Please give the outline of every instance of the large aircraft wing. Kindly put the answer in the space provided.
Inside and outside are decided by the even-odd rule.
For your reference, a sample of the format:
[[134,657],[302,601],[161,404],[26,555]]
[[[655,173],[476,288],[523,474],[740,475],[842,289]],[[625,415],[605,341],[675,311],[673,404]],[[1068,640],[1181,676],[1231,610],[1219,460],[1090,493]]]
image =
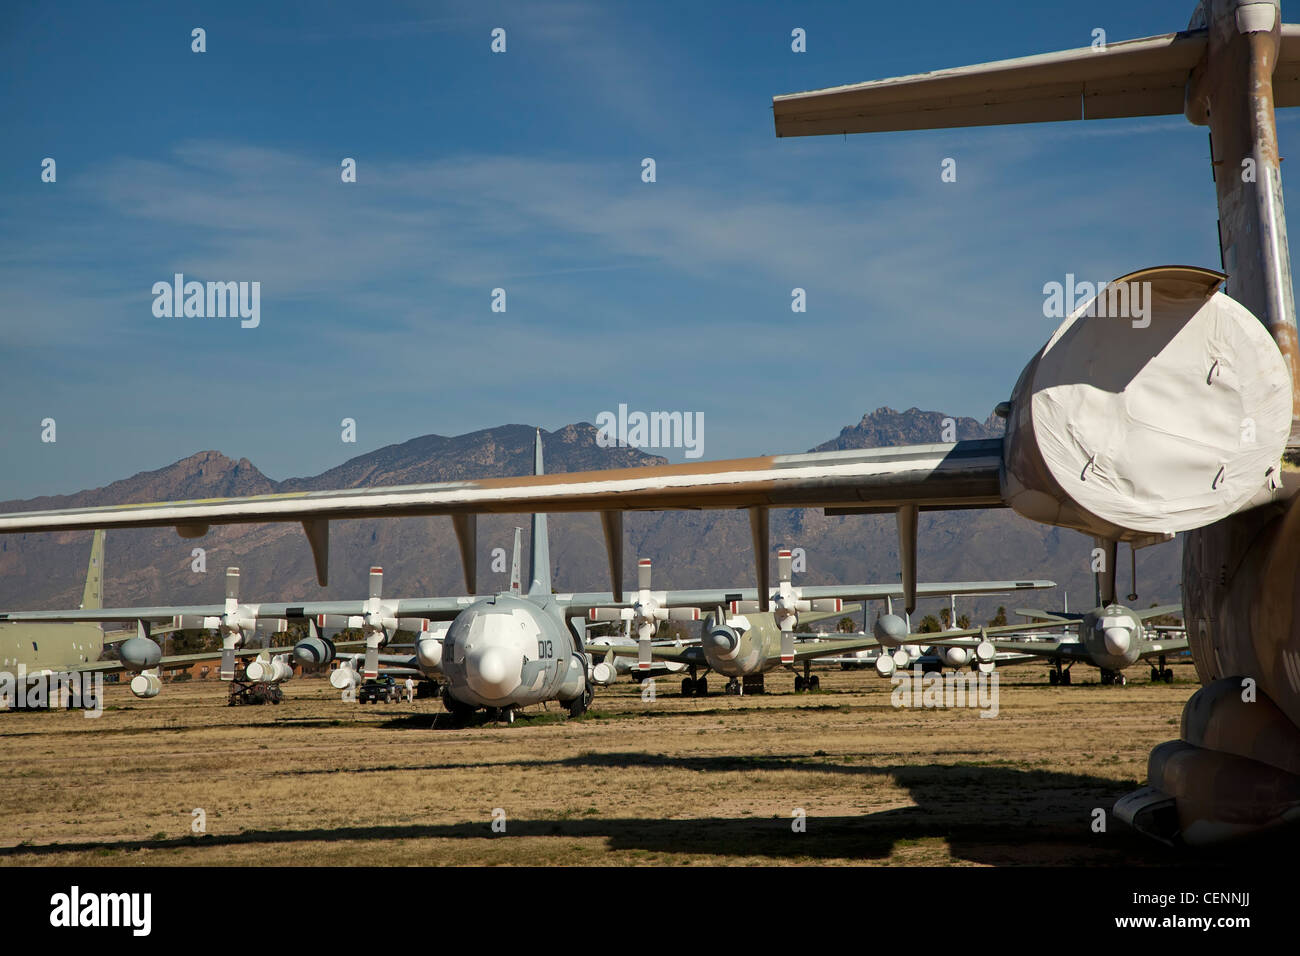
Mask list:
[[798,642],[794,646],[794,658],[796,662],[832,655],[848,654],[857,651],[873,649],[880,646],[879,641],[873,637],[864,638],[819,640]]
[[1176,605],[1167,605],[1154,607],[1143,610],[1137,610],[1136,612],[1140,620],[1145,621],[1153,618],[1171,614],[1182,615],[1183,611],[1182,604]]
[[[707,666],[707,659],[701,645],[697,644],[678,645],[674,644],[664,644],[651,646],[650,655],[652,660],[700,666]],[[584,649],[593,657],[608,660],[617,657],[637,658],[639,650],[637,644],[599,644]]]
[[213,525],[293,521],[303,523],[315,560],[319,583],[328,583],[328,521],[342,519],[439,515],[450,515],[463,543],[473,538],[472,518],[477,514],[602,511],[614,517],[626,510],[697,510],[701,509],[825,507],[849,509],[856,513],[886,513],[911,505],[919,510],[1005,507],[1000,488],[1001,440],[987,439],[940,444],[774,456],[674,465],[398,486],[17,513],[0,515],[0,534],[107,528],[173,527],[188,537],[201,536]]
[[1014,613],[1019,616],[1029,618],[1041,624],[1051,623],[1055,624],[1076,622],[1083,619],[1086,615],[1057,612],[1050,612],[1038,609],[1017,609]]
[[[0,622],[95,622],[170,621],[179,617],[221,617],[227,610],[224,605],[199,605],[195,606],[159,606],[153,607],[0,612]],[[345,601],[281,602],[240,605],[243,610],[258,620],[298,620],[322,615],[343,616],[360,616],[366,612],[365,600]],[[470,596],[436,598],[396,599],[385,603],[385,607],[397,609],[394,616],[400,619],[450,619],[478,598]],[[164,630],[175,630],[181,628],[169,627]],[[150,633],[162,633],[161,629]]]
[[[773,97],[775,128],[778,137],[978,126],[1172,114],[1183,114],[1187,78],[1207,50],[1207,32],[1202,29],[1062,51]],[[1284,52],[1295,39],[1284,31]]]
[[[917,597],[946,597],[950,595],[984,594],[1055,588],[1057,582],[1041,579],[969,582],[936,582],[916,585]],[[688,589],[653,592],[656,600],[662,607],[697,607],[706,609],[739,601],[757,601],[760,593],[758,588]],[[810,600],[838,598],[851,601],[897,599],[905,597],[902,584],[796,586],[795,591],[800,598]],[[610,593],[560,593],[554,596],[557,603],[566,608],[570,616],[582,616],[591,607],[631,607],[635,599],[612,601]],[[814,622],[830,616],[839,616],[858,610],[861,606],[847,605],[838,611],[799,614],[801,624]]]
[[1183,638],[1160,639],[1151,642],[1140,652],[1140,658],[1145,659],[1182,652],[1189,649],[1189,640],[1184,636]]
[[[120,661],[108,660],[102,660],[79,665],[61,666],[56,670],[60,672],[81,673],[112,673],[123,670],[124,666]],[[220,650],[179,655],[163,656],[154,667],[167,667],[179,664],[193,663],[198,661],[218,659],[221,655]],[[249,648],[235,651],[234,656],[238,658],[258,656],[264,654],[274,655],[292,653],[293,647],[282,647],[278,648]]]

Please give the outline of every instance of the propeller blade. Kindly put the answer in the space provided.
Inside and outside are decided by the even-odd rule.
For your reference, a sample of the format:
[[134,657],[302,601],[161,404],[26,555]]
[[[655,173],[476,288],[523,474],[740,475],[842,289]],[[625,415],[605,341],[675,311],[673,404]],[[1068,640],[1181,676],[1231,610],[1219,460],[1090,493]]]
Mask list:
[[638,586],[640,590],[647,591],[651,589],[651,570],[652,564],[651,559],[645,558],[638,560]]
[[793,630],[782,629],[781,638],[781,664],[791,664],[794,662],[794,649]]
[[369,571],[369,597],[373,600],[382,598],[382,582],[383,572],[382,567],[371,567]]
[[587,616],[589,620],[596,622],[607,622],[624,620],[626,611],[626,619],[630,619],[630,610],[626,609],[609,607],[595,607],[590,608]]
[[655,632],[654,624],[647,623],[640,628],[638,634],[638,671],[649,671],[652,665],[651,646],[651,640]]
[[700,620],[700,608],[692,608],[680,607],[668,609],[668,620],[675,621],[696,621]]
[[792,553],[790,549],[786,548],[781,548],[778,553],[778,567],[779,581],[783,583],[790,583],[792,576]]
[[238,601],[240,571],[238,567],[228,567],[226,572],[225,587],[225,596],[227,600]]
[[223,647],[222,654],[220,672],[220,679],[225,680],[233,680],[235,676],[235,650],[233,646]]
[[843,604],[842,599],[834,598],[836,599],[814,599],[810,602],[810,612],[825,612],[838,613],[843,611]]
[[371,640],[367,640],[365,656],[364,675],[365,679],[373,679],[378,677],[378,643]]

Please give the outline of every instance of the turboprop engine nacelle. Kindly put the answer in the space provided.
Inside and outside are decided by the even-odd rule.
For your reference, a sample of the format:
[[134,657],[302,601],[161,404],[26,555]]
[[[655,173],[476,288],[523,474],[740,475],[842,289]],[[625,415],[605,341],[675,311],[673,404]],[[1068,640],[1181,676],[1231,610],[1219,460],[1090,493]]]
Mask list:
[[119,656],[124,666],[130,670],[140,671],[154,667],[158,664],[161,658],[161,650],[155,642],[147,638],[141,637],[135,637],[122,642],[119,651]]
[[161,681],[158,675],[150,673],[142,673],[134,676],[130,683],[130,690],[138,698],[150,699],[158,696],[161,690]]
[[421,630],[418,635],[416,642],[416,656],[419,667],[427,675],[431,675],[439,670],[441,666],[446,633],[450,627],[450,622],[443,622]]
[[1222,274],[1190,267],[1159,267],[1122,276],[1067,318],[1022,372],[1011,398],[1003,449],[1003,498],[1019,514],[1037,522],[1071,528],[1108,540],[1128,540],[1204,527],[1244,508],[1272,500],[1280,486],[1280,462],[1291,427],[1292,399],[1288,365],[1265,327],[1248,309],[1219,290]]

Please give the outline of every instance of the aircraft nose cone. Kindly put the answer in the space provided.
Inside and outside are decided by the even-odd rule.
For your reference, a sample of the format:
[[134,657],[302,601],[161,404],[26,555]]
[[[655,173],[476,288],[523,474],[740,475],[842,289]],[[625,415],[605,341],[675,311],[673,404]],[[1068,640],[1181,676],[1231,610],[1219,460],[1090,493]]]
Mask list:
[[734,631],[727,627],[719,627],[710,630],[703,636],[703,642],[707,651],[719,657],[726,657],[734,653],[738,645],[738,639]]
[[1105,646],[1108,652],[1113,655],[1123,655],[1128,651],[1131,644],[1131,635],[1127,629],[1120,627],[1109,627],[1104,630],[1103,637]]
[[474,652],[466,660],[466,678],[471,687],[485,699],[503,699],[519,685],[523,658],[517,653],[502,647],[491,646]]

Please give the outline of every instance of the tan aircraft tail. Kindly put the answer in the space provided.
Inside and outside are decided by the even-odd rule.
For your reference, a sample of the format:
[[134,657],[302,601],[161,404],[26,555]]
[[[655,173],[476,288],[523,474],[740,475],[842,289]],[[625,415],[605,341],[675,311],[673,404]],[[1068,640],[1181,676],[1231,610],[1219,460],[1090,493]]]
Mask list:
[[94,532],[91,553],[86,582],[81,605],[82,609],[99,609],[103,607],[103,566],[105,531],[101,529]]

